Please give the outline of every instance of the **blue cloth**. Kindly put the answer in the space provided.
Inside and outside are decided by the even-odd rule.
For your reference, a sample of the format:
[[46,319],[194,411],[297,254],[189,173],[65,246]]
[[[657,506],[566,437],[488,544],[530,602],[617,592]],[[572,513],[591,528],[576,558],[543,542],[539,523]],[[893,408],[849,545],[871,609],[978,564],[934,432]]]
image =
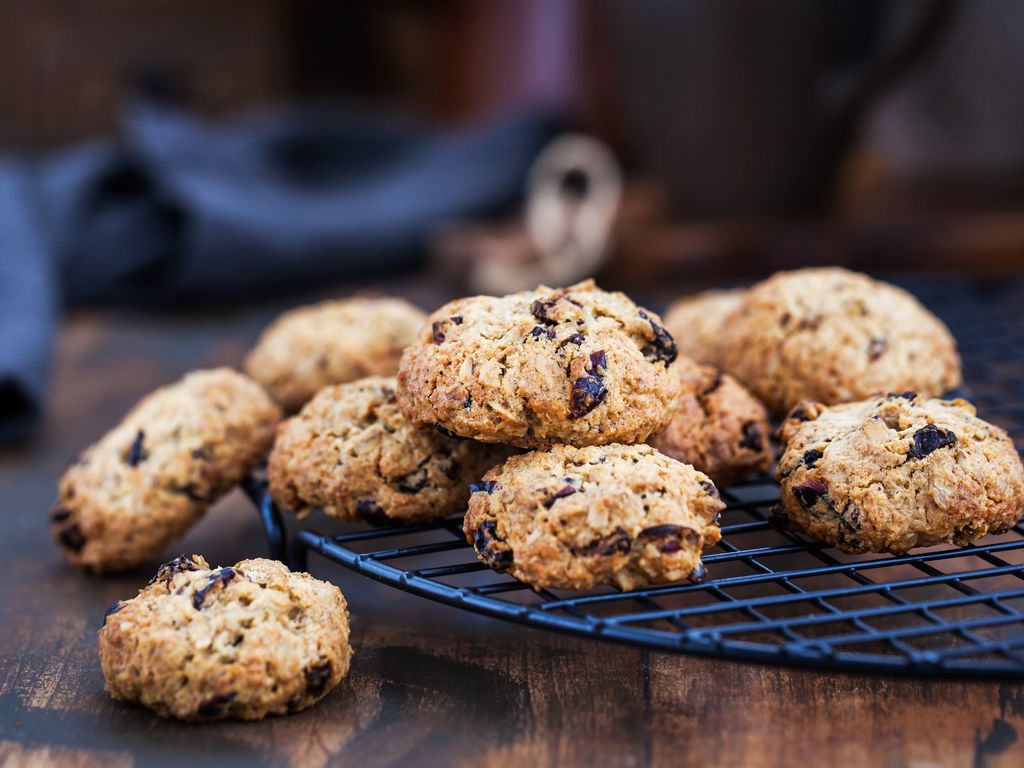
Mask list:
[[43,224],[38,217],[38,191],[31,170],[22,163],[0,160],[0,445],[23,436],[39,418],[48,370],[49,350],[54,331],[55,315],[55,293]]
[[465,130],[439,133],[408,123],[319,109],[277,110],[226,124],[208,124],[163,105],[141,104],[128,110],[121,140],[92,143],[33,162],[0,161],[0,392],[0,444],[24,435],[40,414],[58,304],[111,304],[146,306],[244,299],[371,273],[385,273],[422,264],[426,238],[440,222],[499,213],[520,201],[529,164],[558,128],[548,114],[526,114]]

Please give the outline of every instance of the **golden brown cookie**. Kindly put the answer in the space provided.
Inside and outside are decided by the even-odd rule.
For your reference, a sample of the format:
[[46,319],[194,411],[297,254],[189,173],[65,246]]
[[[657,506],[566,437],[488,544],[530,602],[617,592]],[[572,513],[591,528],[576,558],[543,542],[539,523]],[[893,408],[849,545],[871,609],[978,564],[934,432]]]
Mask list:
[[347,604],[339,588],[302,573],[292,573],[280,562],[263,559],[244,560],[231,567],[211,569],[201,556],[182,556],[161,566],[155,577],[135,598],[117,603],[109,609],[99,634],[99,652],[102,671],[112,698],[144,705],[161,716],[191,721],[231,719],[248,720],[299,711],[316,703],[348,674],[351,656]]
[[177,383],[159,389],[140,401],[115,428],[85,452],[60,480],[58,502],[50,514],[52,534],[72,563],[97,571],[128,569],[158,555],[165,546],[181,537],[215,500],[242,480],[270,447],[281,410],[259,386],[244,375],[225,368],[190,373]]
[[681,381],[681,392],[676,413],[668,427],[650,439],[649,443],[660,451],[705,473],[720,487],[734,483],[751,474],[768,470],[774,458],[770,442],[770,427],[766,409],[750,392],[731,376],[713,367],[700,365],[682,356],[671,367]]
[[664,315],[664,324],[675,340],[680,354],[702,364],[720,366],[722,332],[729,315],[740,306],[745,292],[741,290],[713,290],[680,299],[669,306]]
[[453,301],[432,314],[416,342],[407,347],[399,372],[399,405],[413,424],[438,426],[462,437],[523,447],[543,447],[562,442],[579,445],[640,442],[667,424],[674,410],[679,384],[667,367],[676,357],[675,343],[661,325],[658,316],[638,307],[622,293],[606,293],[588,281],[563,289],[540,288],[499,298],[479,296]]
[[914,547],[948,543],[964,545],[990,532],[1004,532],[1014,525],[1024,509],[1024,469],[1015,447],[1005,431],[976,417],[974,407],[966,401],[929,399],[907,392],[829,407],[809,402],[797,405],[780,430],[784,451],[778,467],[782,505],[775,513],[778,522],[849,552],[890,552],[898,555]]
[[395,375],[403,348],[414,340],[425,318],[424,313],[404,300],[396,298],[353,297],[299,308],[283,314],[267,328],[244,362],[247,373],[263,385],[287,412],[295,412],[321,388],[331,384],[350,382],[371,375]]
[[702,579],[701,551],[719,541],[718,515],[724,507],[710,478],[691,467],[663,455],[648,445],[614,445],[577,448],[563,445],[514,457],[488,472],[480,483],[474,485],[463,529],[481,561],[498,571],[506,571],[523,582],[539,587],[585,589],[611,583],[624,590],[689,578]]
[[466,509],[470,483],[479,479],[485,471],[508,456],[506,448],[446,436],[433,429],[410,426],[397,405],[394,378],[373,377],[351,383],[324,388],[293,418],[280,425],[268,466],[271,495],[280,506],[302,514],[321,506],[327,514],[380,525],[436,519]]
[[912,390],[927,396],[939,396],[961,384],[960,362],[954,341],[946,326],[904,290],[841,268],[822,268],[780,273],[750,289],[723,329],[722,367],[750,388],[772,410],[781,415],[803,399],[832,404],[866,398],[877,392]]

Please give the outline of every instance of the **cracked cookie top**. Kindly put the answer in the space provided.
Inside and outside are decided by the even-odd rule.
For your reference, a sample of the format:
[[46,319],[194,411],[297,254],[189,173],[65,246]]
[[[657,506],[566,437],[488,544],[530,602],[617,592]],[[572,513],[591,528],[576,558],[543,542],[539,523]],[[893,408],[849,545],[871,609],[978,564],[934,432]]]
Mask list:
[[431,315],[419,337],[404,353],[398,376],[399,402],[406,416],[417,425],[435,425],[460,436],[529,448],[545,447],[558,443],[589,445],[642,441],[669,422],[680,386],[668,367],[676,358],[676,344],[657,317],[619,293],[607,293],[588,281],[562,289],[540,288],[503,297],[476,296],[452,301]]
[[701,551],[719,541],[718,516],[724,505],[708,476],[645,445],[614,445],[578,448],[562,445],[513,457],[487,473],[473,488],[463,530],[482,562],[534,586],[583,589],[609,583],[626,590],[650,584],[702,578]]
[[1019,455],[1005,431],[977,417],[973,406],[965,400],[928,399],[909,391],[831,407],[809,402],[796,406],[779,430],[784,450],[778,469],[782,503],[775,516],[779,522],[849,552],[905,552],[914,547],[943,543],[966,544],[990,532],[1003,532],[1016,523],[1024,507],[1024,472]]
[[276,560],[250,559],[225,568],[211,568],[201,556],[181,556],[165,564],[135,598],[115,603],[108,611],[98,637],[102,672],[113,698],[142,704],[163,716],[187,720],[250,719],[302,710],[319,700],[347,674],[351,656],[347,603],[338,588],[302,573],[293,573]]
[[779,416],[805,398],[829,404],[864,399],[877,392],[912,390],[927,396],[939,396],[959,386],[961,379],[960,362],[954,341],[945,325],[906,291],[839,267],[781,272],[750,289],[723,326],[721,367],[739,378]]
[[506,448],[450,437],[428,427],[415,427],[408,422],[397,405],[395,378],[371,377],[353,383],[328,387],[320,391],[296,416],[281,424],[267,467],[271,494],[281,507],[303,514],[318,506],[328,514],[378,525],[435,519],[464,509],[469,495],[468,484],[479,479],[485,471],[508,456]]

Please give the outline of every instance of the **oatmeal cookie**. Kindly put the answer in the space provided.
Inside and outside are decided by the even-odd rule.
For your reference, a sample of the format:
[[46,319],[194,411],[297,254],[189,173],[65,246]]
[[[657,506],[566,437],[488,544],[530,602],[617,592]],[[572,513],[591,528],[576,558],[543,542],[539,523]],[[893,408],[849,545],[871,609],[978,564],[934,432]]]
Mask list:
[[676,357],[675,343],[656,315],[638,307],[621,293],[606,293],[588,281],[563,289],[540,288],[499,298],[479,296],[452,301],[431,315],[420,336],[404,353],[398,378],[400,408],[415,425],[436,425],[455,434],[491,443],[505,443],[527,448],[547,447],[560,442],[578,445],[638,442],[669,423],[680,387],[668,366]]
[[749,290],[723,330],[722,367],[743,382],[779,416],[805,398],[829,404],[863,399],[877,392],[913,390],[927,396],[938,396],[958,387],[961,381],[960,361],[953,338],[943,324],[906,291],[845,269],[823,268],[779,273]]
[[725,486],[738,481],[751,474],[765,471],[772,465],[773,453],[769,437],[771,431],[765,407],[737,380],[713,367],[700,365],[681,356],[672,367],[681,382],[682,389],[676,414],[667,428],[652,438],[649,443],[660,451],[705,473],[719,486]]
[[774,512],[777,522],[849,552],[888,552],[900,555],[914,547],[950,543],[962,546],[990,532],[1004,532],[1016,523],[1024,507],[1024,468],[1007,432],[978,418],[968,401],[930,399],[907,392],[829,407],[809,402],[797,405],[780,430],[784,450],[777,473],[781,487],[781,507]]
[[414,340],[426,315],[404,300],[396,298],[353,297],[299,308],[285,313],[270,325],[246,358],[245,371],[262,384],[287,412],[295,412],[321,388],[331,384],[350,382],[371,375],[395,375],[403,348]]
[[165,546],[181,537],[215,500],[238,483],[268,451],[281,413],[278,407],[254,381],[228,368],[191,372],[178,382],[157,390],[139,402],[115,428],[85,452],[60,480],[58,501],[50,514],[52,534],[72,563],[96,571],[110,571],[130,568],[158,555]]
[[145,705],[161,716],[193,721],[231,719],[250,720],[302,710],[316,703],[347,675],[351,657],[347,604],[339,588],[302,573],[292,573],[280,562],[263,559],[244,560],[231,567],[211,568],[201,556],[182,556],[163,565],[149,584],[134,598],[114,604],[108,611],[98,637],[102,672],[113,699]]
[[449,437],[431,428],[412,427],[397,406],[395,378],[373,377],[348,384],[331,386],[320,391],[297,416],[281,424],[268,466],[271,495],[280,506],[303,514],[319,506],[329,515],[381,525],[434,519],[464,510],[469,496],[468,485],[510,454],[505,448]]
[[603,584],[613,584],[624,590],[681,580],[703,578],[701,551],[719,541],[718,513],[725,507],[709,477],[644,445],[614,445],[577,448],[563,445],[514,457],[488,472],[473,488],[463,530],[483,563],[537,587],[587,589]]
[[720,366],[722,332],[728,316],[740,306],[745,292],[738,290],[712,290],[678,300],[668,307],[664,315],[664,324],[675,340],[680,354],[703,364]]

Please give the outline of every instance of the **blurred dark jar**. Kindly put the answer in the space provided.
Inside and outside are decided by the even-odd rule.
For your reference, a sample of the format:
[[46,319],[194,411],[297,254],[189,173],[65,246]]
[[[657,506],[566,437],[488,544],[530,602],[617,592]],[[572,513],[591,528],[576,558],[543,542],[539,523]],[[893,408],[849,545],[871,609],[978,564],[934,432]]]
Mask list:
[[945,0],[915,0],[914,19],[895,37],[885,34],[886,4],[872,0],[771,0],[647,0],[628,2],[609,1],[605,5],[623,121],[630,150],[646,171],[665,185],[674,212],[682,216],[715,217],[729,215],[800,215],[818,212],[829,203],[837,171],[865,113],[883,92],[930,49],[949,17],[950,3]]

